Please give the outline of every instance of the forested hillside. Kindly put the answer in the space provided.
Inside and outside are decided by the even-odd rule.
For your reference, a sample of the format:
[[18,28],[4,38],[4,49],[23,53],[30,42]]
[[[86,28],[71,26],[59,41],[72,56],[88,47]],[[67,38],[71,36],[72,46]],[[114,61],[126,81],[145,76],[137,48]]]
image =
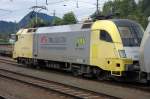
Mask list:
[[[34,12],[31,12],[29,13],[20,20],[21,21],[17,23],[4,21],[0,21],[0,38],[1,38],[5,39],[9,37],[9,34],[16,33],[20,27],[21,28],[26,27],[29,23],[31,19],[31,14],[33,18],[35,14]],[[50,16],[46,14],[42,13],[38,13],[38,17],[42,19],[43,20],[48,23],[52,22],[53,18],[53,16]]]
[[118,15],[119,18],[123,18],[135,20],[139,22],[144,28],[147,26],[147,21],[148,23],[147,19],[150,15],[150,0],[139,0],[138,4],[137,2],[134,1],[136,0],[114,0],[112,1],[106,2],[104,5],[102,13],[105,15],[112,13],[119,13],[119,17]]

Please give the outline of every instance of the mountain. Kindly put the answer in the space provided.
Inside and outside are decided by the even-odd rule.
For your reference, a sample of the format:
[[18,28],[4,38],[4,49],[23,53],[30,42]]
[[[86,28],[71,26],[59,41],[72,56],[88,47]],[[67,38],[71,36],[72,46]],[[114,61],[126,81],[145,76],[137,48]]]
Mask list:
[[[11,33],[16,33],[14,32],[18,31],[19,28],[23,28],[27,26],[31,19],[35,17],[36,13],[36,12],[33,11],[29,13],[25,16],[17,23],[12,22],[0,21],[0,35],[7,35]],[[52,21],[55,17],[47,15],[48,14],[41,13],[37,13],[37,16],[46,22],[50,24],[51,24]]]
[[55,17],[54,16],[50,16],[46,14],[42,13],[35,13],[37,12],[33,11],[29,13],[24,17],[23,17],[21,21],[18,23],[20,28],[26,27],[28,23],[32,20],[32,17],[33,19],[36,15],[37,14],[37,17],[41,19],[45,22],[50,24]]
[[17,28],[17,23],[9,22],[4,21],[0,21],[0,33],[3,34],[3,33],[7,34],[16,32]]

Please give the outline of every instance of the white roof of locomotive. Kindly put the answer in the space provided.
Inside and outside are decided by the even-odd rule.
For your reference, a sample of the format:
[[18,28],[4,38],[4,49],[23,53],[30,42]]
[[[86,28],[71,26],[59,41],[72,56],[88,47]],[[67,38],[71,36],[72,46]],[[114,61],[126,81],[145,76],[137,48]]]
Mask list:
[[[85,29],[82,29],[82,25],[84,24],[75,24],[71,25],[65,25],[55,26],[45,27],[41,27],[37,29],[36,33],[41,33],[39,34],[44,33],[58,33],[71,32],[80,31],[84,31]],[[89,29],[91,28],[87,28]],[[86,30],[87,30],[87,29],[86,29]]]

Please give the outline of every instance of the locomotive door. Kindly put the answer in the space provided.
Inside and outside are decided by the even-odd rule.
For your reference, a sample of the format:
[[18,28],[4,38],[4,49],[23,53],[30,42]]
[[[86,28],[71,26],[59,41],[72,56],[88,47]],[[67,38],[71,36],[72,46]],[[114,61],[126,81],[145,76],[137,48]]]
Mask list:
[[104,61],[102,61],[102,66],[105,66],[103,68],[107,70],[112,70],[112,66],[111,68],[112,64],[111,63],[112,59],[116,57],[115,52],[115,48],[114,43],[110,34],[109,31],[105,30],[106,29],[103,29],[99,30],[99,50],[100,48],[99,55],[100,55],[99,58]]
[[33,56],[35,59],[38,55],[38,35],[39,34],[35,33],[33,35]]
[[110,70],[112,69],[111,65],[112,67],[111,62],[113,60],[110,60],[116,57],[115,48],[112,38],[109,32],[110,31],[108,31],[105,29],[97,29],[99,30],[94,30],[92,33],[92,57],[93,63],[94,63],[101,68],[105,70]]

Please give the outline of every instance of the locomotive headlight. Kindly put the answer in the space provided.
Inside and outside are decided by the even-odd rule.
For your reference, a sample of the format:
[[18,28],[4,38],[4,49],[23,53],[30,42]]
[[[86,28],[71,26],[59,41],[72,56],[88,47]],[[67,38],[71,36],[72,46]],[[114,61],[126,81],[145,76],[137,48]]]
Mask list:
[[119,54],[121,58],[126,58],[126,55],[125,50],[118,50]]

